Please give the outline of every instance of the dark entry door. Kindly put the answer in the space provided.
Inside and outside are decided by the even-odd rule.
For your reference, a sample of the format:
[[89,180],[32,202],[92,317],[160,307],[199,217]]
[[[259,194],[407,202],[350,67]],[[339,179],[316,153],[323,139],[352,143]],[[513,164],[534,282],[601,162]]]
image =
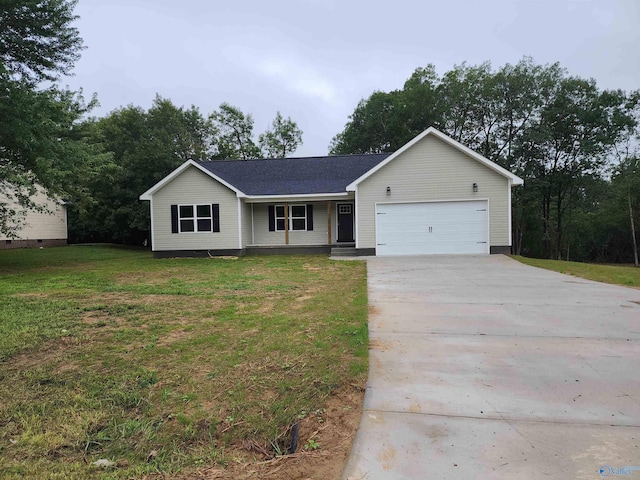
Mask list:
[[337,242],[354,242],[354,219],[353,204],[339,204],[337,206],[337,215],[338,229]]

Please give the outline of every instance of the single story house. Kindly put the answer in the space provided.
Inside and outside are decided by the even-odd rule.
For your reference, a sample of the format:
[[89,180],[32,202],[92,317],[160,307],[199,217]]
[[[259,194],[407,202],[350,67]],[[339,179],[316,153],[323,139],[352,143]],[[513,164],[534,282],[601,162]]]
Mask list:
[[433,128],[429,128],[394,153],[319,157],[198,162],[187,161],[139,197],[149,202],[151,211],[151,242],[155,257],[242,255],[246,253],[346,252],[361,255],[472,254],[507,253],[511,252],[511,187],[524,184],[522,179]]
[[0,233],[0,249],[61,246],[67,244],[68,235],[67,222],[67,210],[64,202],[50,199],[41,189],[32,199],[36,204],[44,207],[45,211],[38,211],[26,209],[15,202],[4,197],[0,198],[0,202],[7,204],[9,210],[13,210],[15,213],[12,218],[8,218],[8,225],[18,225],[17,238],[9,237]]

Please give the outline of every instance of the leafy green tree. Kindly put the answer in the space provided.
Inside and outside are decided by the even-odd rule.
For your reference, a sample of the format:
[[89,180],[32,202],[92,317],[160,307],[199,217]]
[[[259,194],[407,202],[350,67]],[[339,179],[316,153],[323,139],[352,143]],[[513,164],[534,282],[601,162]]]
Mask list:
[[434,66],[430,64],[423,68],[417,68],[405,83],[402,90],[395,94],[399,97],[396,102],[397,106],[396,110],[399,114],[398,124],[393,126],[400,134],[399,136],[407,141],[430,126],[435,125],[441,126],[442,120],[442,102],[439,96],[439,88],[441,80],[437,74]]
[[252,141],[254,122],[253,117],[249,114],[245,114],[239,109],[227,103],[222,103],[217,111],[212,114],[209,119],[212,123],[217,141],[217,152],[214,156],[215,159],[240,159],[244,160],[254,158],[259,158],[261,154],[260,148]]
[[43,206],[35,204],[32,198],[38,185],[51,196],[68,197],[82,193],[75,187],[74,176],[84,174],[96,160],[95,151],[78,130],[79,121],[95,104],[95,99],[85,103],[82,93],[56,88],[55,81],[63,74],[69,73],[82,48],[82,41],[72,24],[76,18],[73,13],[76,0],[1,0],[0,5],[0,117],[0,216],[0,233],[15,237],[20,225],[17,221],[15,203],[24,208],[42,210]]
[[623,104],[625,97],[607,92],[600,92],[594,82],[570,77],[560,80],[548,101],[539,112],[539,118],[526,130],[519,153],[526,167],[531,183],[529,187],[537,190],[542,213],[543,230],[542,235],[543,255],[548,258],[561,258],[565,243],[563,222],[575,196],[589,177],[601,175],[607,162],[607,157],[621,132],[613,127],[611,113]]
[[637,169],[640,165],[636,157],[630,157],[613,166],[610,179],[602,179],[606,184],[606,194],[597,199],[598,203],[594,210],[594,219],[591,226],[597,241],[588,255],[588,259],[602,262],[635,263],[638,246],[638,227],[640,220],[640,175]]
[[33,84],[43,80],[56,81],[60,75],[69,73],[80,55],[83,45],[76,28],[71,25],[77,18],[73,12],[78,0],[0,0],[0,62],[3,69],[14,77]]
[[9,237],[18,235],[19,225],[11,221],[17,214],[15,206],[44,212],[44,207],[35,203],[32,198],[40,186],[52,197],[74,201],[82,201],[87,192],[78,188],[77,178],[90,175],[93,167],[100,162],[102,154],[88,141],[80,127],[80,120],[93,106],[94,100],[86,104],[81,94],[54,88],[35,90],[19,82],[11,81],[5,82],[0,77],[0,86],[8,95],[0,99],[0,116],[3,120],[0,124],[0,200],[0,215],[5,219],[0,225],[0,231]]
[[488,139],[487,133],[491,131],[500,115],[500,106],[492,90],[492,77],[491,66],[488,62],[477,66],[468,66],[464,64],[455,67],[444,75],[437,90],[440,102],[446,109],[446,113],[441,120],[440,127],[456,140],[467,145],[478,143],[477,137],[486,129],[484,137]]
[[640,266],[638,248],[638,231],[640,228],[640,158],[636,156],[632,157],[627,157],[616,166],[612,178],[612,187],[616,203],[619,207],[618,211],[622,212],[626,212],[626,218],[624,223],[629,225],[628,235],[627,238],[630,238],[631,249],[635,266]]
[[404,121],[403,101],[401,92],[384,92],[376,91],[368,99],[360,101],[343,131],[334,137],[330,146],[330,153],[334,155],[356,153],[375,153],[392,152],[399,148],[405,138],[410,137],[411,133]]
[[618,121],[622,121],[626,127],[615,146],[616,163],[612,169],[611,186],[613,203],[617,212],[626,212],[625,219],[619,223],[629,233],[625,236],[630,239],[630,248],[624,249],[627,251],[631,250],[635,266],[639,266],[638,239],[638,232],[640,224],[640,135],[639,128],[640,124],[640,90],[631,93],[627,98],[626,110],[629,116],[617,116]]
[[302,132],[291,118],[284,119],[278,111],[276,117],[273,122],[271,128],[259,136],[259,143],[263,156],[270,158],[286,157],[294,152],[302,142]]
[[70,214],[70,228],[73,241],[108,241],[122,243],[140,244],[149,239],[149,206],[138,200],[140,194],[155,184],[186,160],[208,160],[215,150],[212,124],[193,106],[188,109],[176,107],[170,100],[157,96],[148,112],[139,107],[130,106],[116,110],[104,118],[93,121],[87,128],[91,130],[92,140],[112,155],[112,162],[103,164],[99,174],[89,178],[86,188],[93,193],[93,204],[82,210],[73,208]]

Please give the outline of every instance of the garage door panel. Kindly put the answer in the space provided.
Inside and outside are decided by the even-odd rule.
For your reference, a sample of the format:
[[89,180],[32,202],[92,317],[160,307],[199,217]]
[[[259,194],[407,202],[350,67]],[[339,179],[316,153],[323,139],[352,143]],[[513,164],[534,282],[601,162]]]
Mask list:
[[376,208],[376,246],[378,255],[454,254],[480,254],[487,253],[488,245],[488,235],[487,220],[488,210],[486,201],[462,201],[460,202],[434,202],[399,204],[379,204]]

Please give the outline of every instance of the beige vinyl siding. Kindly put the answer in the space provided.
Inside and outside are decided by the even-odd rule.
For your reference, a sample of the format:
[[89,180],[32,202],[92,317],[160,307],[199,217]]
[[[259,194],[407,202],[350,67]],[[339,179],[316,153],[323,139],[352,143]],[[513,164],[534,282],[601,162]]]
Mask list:
[[[67,240],[67,214],[65,206],[47,197],[45,193],[39,192],[32,199],[38,206],[43,206],[51,213],[43,212],[39,212],[23,208],[8,199],[2,198],[0,200],[7,203],[15,209],[20,217],[22,226],[17,233],[18,240]],[[9,237],[0,236],[0,240],[7,241]]]
[[[152,204],[154,250],[159,251],[182,250],[239,249],[238,208],[238,200],[235,192],[216,181],[194,167],[190,167],[154,194]],[[190,204],[219,204],[220,224],[220,232],[206,233],[172,233],[171,224],[171,208],[173,204],[179,205]]]
[[[489,200],[489,246],[509,246],[509,202],[510,188],[508,179],[492,170],[441,140],[432,136],[427,136],[362,182],[357,186],[357,248],[375,248],[375,203],[413,202],[455,200]],[[478,192],[473,194],[472,187],[473,183],[478,183]],[[391,188],[391,194],[387,195],[387,187]]]
[[[328,236],[327,202],[291,202],[290,205],[299,204],[313,204],[314,231],[289,231],[289,245],[327,245]],[[269,231],[269,225],[268,204],[264,203],[255,203],[253,209],[255,245],[258,246],[285,245],[285,231]]]

